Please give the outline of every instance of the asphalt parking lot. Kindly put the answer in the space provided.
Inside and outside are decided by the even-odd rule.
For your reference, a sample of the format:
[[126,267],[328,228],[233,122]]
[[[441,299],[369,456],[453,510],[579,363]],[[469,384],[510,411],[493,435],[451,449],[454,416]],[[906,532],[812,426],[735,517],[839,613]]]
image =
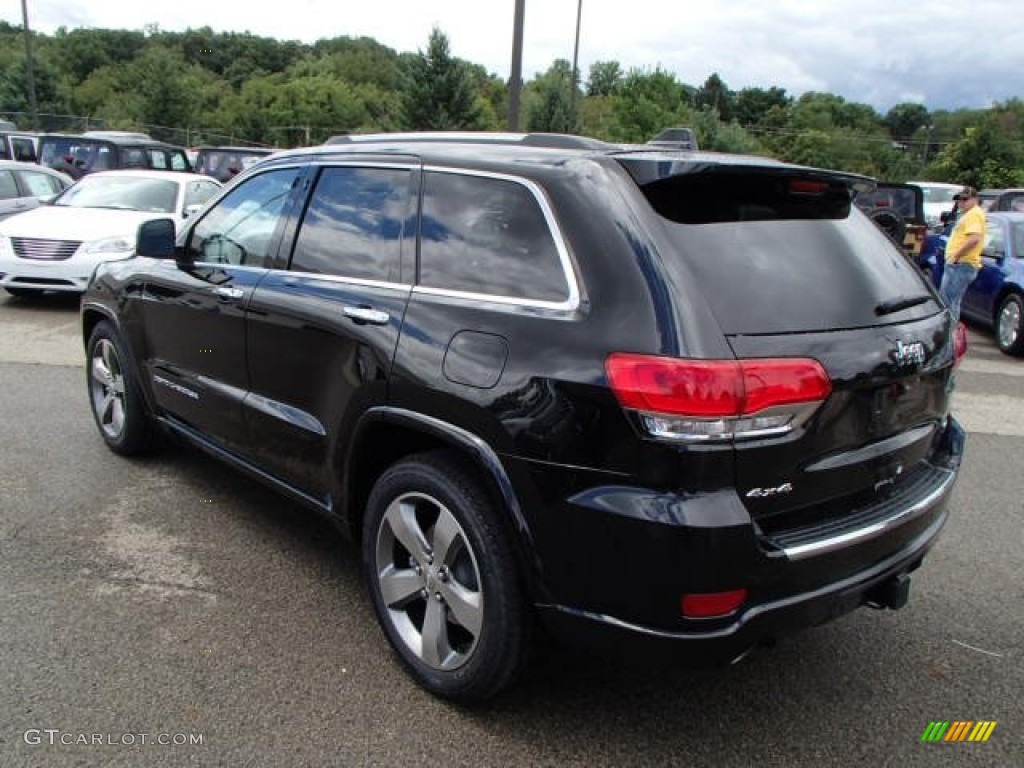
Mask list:
[[[434,699],[412,684],[393,660],[359,584],[356,547],[312,515],[192,451],[175,447],[148,461],[127,461],[105,450],[96,432],[87,406],[76,301],[27,302],[4,296],[0,303],[0,668],[0,766],[665,766],[1024,766],[1024,476],[1024,361],[1002,357],[985,331],[972,330],[953,408],[970,432],[967,457],[944,536],[913,580],[910,605],[898,612],[860,611],[757,652],[731,668],[709,671],[613,665],[556,649],[545,652],[524,684],[485,709],[467,712]],[[986,743],[922,743],[921,736],[931,721],[996,721]]]

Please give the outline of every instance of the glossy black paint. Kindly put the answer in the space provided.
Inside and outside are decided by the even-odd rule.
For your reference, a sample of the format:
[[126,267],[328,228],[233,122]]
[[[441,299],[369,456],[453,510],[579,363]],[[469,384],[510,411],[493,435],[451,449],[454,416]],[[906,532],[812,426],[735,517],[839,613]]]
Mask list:
[[[717,164],[732,165],[739,179],[745,161],[784,174],[785,166],[706,154],[681,164],[676,153],[647,150],[624,159],[614,150],[396,141],[367,147],[340,145],[274,156],[241,175],[232,190],[268,169],[303,163],[306,175],[276,230],[273,262],[265,269],[142,258],[100,267],[83,302],[84,333],[102,316],[114,317],[142,372],[144,394],[156,418],[205,449],[355,529],[374,478],[392,462],[417,451],[446,447],[477,471],[506,515],[531,595],[559,625],[572,616],[585,626],[628,627],[627,634],[662,634],[715,644],[729,658],[774,631],[822,621],[862,603],[871,587],[918,564],[940,530],[962,451],[962,432],[948,413],[953,359],[949,315],[933,302],[855,326],[780,333],[724,332],[721,311],[699,287],[700,269],[679,265],[678,233],[670,234],[634,180],[666,173],[712,172]],[[811,357],[820,360],[833,383],[833,394],[809,422],[789,436],[734,444],[672,444],[644,437],[609,389],[603,364],[613,351],[692,358]],[[512,298],[430,290],[418,281],[417,261],[422,235],[416,213],[421,177],[438,168],[526,180],[542,193],[564,249],[573,298],[563,303]],[[410,170],[410,215],[402,227],[399,277],[385,281],[351,280],[288,269],[319,168],[384,163]],[[787,543],[844,531],[845,518],[868,520],[926,500],[926,508],[896,530],[803,560],[786,556]],[[682,594],[748,588],[751,597],[735,616],[690,621],[679,614]],[[909,265],[885,252],[875,267],[928,292]],[[926,361],[906,366],[891,354],[897,342],[921,342]],[[749,495],[750,490],[789,482],[793,493],[766,498]],[[819,171],[818,176],[861,185],[860,179]],[[744,306],[728,322],[743,329]],[[190,235],[187,228],[178,242],[179,257]]]

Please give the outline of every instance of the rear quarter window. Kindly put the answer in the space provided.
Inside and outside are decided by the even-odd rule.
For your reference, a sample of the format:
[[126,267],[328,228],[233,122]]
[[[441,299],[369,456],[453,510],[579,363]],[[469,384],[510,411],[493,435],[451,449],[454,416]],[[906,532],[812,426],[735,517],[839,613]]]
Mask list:
[[425,287],[508,298],[562,303],[569,298],[569,288],[557,243],[536,195],[527,185],[511,179],[462,173],[432,171],[425,173],[420,238],[420,284]]

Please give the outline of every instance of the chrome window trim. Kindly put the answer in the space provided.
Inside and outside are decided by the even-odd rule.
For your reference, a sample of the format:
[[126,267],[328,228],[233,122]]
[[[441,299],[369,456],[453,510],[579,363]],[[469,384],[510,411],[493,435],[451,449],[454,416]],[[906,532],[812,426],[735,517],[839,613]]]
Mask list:
[[294,270],[273,268],[268,270],[276,275],[294,276],[308,280],[312,280],[330,282],[376,288],[400,290],[408,291],[414,287],[409,283],[385,281],[325,274]]
[[419,294],[466,299],[507,305],[567,311],[573,311],[579,308],[581,301],[581,293],[565,240],[552,208],[542,188],[532,180],[514,175],[496,172],[435,165],[423,165],[424,174],[429,172],[496,179],[521,185],[531,193],[540,208],[555,246],[568,290],[567,298],[559,302],[521,297],[497,295],[425,286],[418,282],[412,292]]

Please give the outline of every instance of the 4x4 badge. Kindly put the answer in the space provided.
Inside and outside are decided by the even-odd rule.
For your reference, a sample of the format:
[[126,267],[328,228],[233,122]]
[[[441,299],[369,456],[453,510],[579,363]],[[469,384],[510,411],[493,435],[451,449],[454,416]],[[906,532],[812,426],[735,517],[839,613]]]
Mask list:
[[904,366],[919,365],[924,363],[926,358],[926,352],[923,343],[919,342],[904,343],[903,341],[897,341],[896,347],[891,355],[895,363],[900,366]]
[[779,486],[764,488],[753,488],[744,495],[748,498],[763,498],[790,493],[793,489],[792,484],[788,482]]

